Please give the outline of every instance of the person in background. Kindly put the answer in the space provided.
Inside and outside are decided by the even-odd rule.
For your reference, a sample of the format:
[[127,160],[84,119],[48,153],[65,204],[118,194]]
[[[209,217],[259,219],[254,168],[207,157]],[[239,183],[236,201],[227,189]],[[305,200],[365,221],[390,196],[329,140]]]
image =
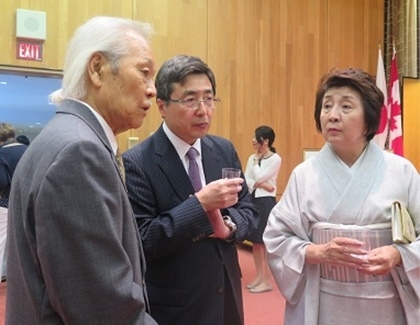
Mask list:
[[1,280],[4,281],[6,274],[6,263],[5,252],[7,229],[7,221],[9,198],[12,179],[17,165],[21,158],[27,148],[27,146],[17,142],[15,139],[15,129],[12,124],[4,123],[0,123],[0,260]]
[[[418,236],[420,232],[420,178],[414,166],[406,159],[380,149],[372,140],[378,128],[384,96],[369,74],[359,69],[332,70],[322,78],[316,94],[314,115],[317,130],[322,133],[326,143],[316,155],[297,166],[292,173],[281,199],[271,212],[263,238],[267,248],[270,267],[278,285],[286,300],[285,324],[387,324],[391,325],[418,324],[420,317],[420,237],[410,244],[393,244],[390,223],[392,202],[397,200],[407,207],[413,219]],[[362,250],[363,243],[360,238],[365,229],[369,229],[371,251]]]
[[8,207],[9,197],[12,178],[15,171],[16,167],[22,156],[27,148],[27,146],[20,143],[15,139],[15,129],[12,124],[4,123],[0,123],[0,207],[7,209]]
[[[220,100],[216,96],[216,82],[213,72],[200,58],[181,55],[172,58],[163,63],[156,77],[157,105],[164,122],[157,131],[143,142],[130,149],[123,154],[126,171],[128,192],[137,220],[148,265],[146,280],[153,316],[160,325],[182,325],[189,324],[212,325],[242,325],[244,321],[241,285],[241,276],[236,247],[257,224],[255,208],[251,202],[243,178],[222,179],[222,167],[242,168],[233,144],[224,138],[208,134],[216,106]],[[195,152],[195,157],[189,156]]]
[[23,135],[20,135],[16,137],[16,141],[18,142],[26,145],[29,146],[30,142],[30,141],[27,136]]
[[258,208],[259,212],[259,224],[257,229],[245,238],[252,243],[253,256],[256,269],[256,276],[254,280],[246,286],[251,293],[260,293],[272,290],[271,279],[271,274],[267,263],[265,246],[262,239],[263,233],[266,226],[269,213],[276,203],[277,181],[278,174],[281,166],[281,157],[277,154],[273,144],[275,137],[274,130],[268,126],[261,126],[255,129],[255,133],[252,144],[257,153],[251,155],[247,162],[245,173],[245,177],[249,192],[252,194],[253,202]]
[[116,135],[129,129],[141,126],[156,92],[153,82],[155,64],[148,40],[152,29],[149,24],[116,17],[93,17],[78,28],[68,46],[63,78],[63,88],[51,94],[52,101],[58,105],[57,112],[31,144],[17,167],[13,180],[9,207],[6,324],[156,324],[149,314],[143,276],[145,269],[144,257],[131,206],[125,189],[121,156],[119,164]]

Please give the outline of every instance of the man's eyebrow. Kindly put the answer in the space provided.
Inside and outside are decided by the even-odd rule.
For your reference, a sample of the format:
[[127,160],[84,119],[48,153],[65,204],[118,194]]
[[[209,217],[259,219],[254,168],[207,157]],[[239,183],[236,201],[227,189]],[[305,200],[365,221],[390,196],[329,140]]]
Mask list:
[[[195,94],[201,91],[199,90],[188,90],[188,89],[183,92],[184,97],[186,95],[190,95]],[[203,92],[207,94],[211,93],[212,95],[213,91],[212,89],[205,89]]]

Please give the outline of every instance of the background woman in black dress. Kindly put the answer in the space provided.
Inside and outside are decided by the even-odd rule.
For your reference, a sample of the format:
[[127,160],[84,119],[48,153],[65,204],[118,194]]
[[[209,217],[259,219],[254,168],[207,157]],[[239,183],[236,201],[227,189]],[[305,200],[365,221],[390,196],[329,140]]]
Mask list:
[[245,172],[245,177],[249,191],[252,195],[254,204],[258,207],[260,220],[258,228],[248,236],[247,240],[253,243],[253,254],[256,271],[256,278],[246,286],[253,293],[259,293],[273,290],[270,281],[271,277],[266,258],[266,250],[262,239],[262,235],[266,226],[269,213],[276,203],[277,182],[277,178],[281,165],[281,158],[276,152],[275,148],[272,146],[275,138],[275,134],[272,128],[268,126],[260,126],[255,131],[255,135],[252,141],[253,146],[257,153],[251,155],[248,160]]

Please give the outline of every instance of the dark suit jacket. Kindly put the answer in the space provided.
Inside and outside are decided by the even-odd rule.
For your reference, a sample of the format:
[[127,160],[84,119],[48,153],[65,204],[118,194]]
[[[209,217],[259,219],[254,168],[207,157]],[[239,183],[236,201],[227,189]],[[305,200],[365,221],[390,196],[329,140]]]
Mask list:
[[8,206],[9,195],[11,182],[15,169],[19,161],[27,148],[27,146],[19,143],[14,143],[1,147],[0,148],[0,207],[4,207],[7,208]]
[[132,210],[110,145],[100,124],[88,108],[75,101],[65,101],[51,120],[28,148],[18,165],[13,178],[9,209],[7,283],[6,324],[156,324],[145,311],[141,250]]
[[[196,324],[223,325],[224,301],[229,294],[234,296],[235,304],[226,306],[233,313],[239,313],[243,324],[243,314],[241,284],[241,272],[239,267],[235,242],[230,243],[219,239],[209,239],[212,229],[207,217],[196,197],[188,175],[174,147],[160,126],[158,131],[143,142],[123,154],[126,170],[128,191],[141,234],[148,267],[146,274],[146,280],[151,306],[151,314],[159,324],[182,325]],[[222,167],[241,167],[236,151],[230,142],[220,137],[206,136],[201,140],[202,150],[202,162],[207,183],[221,178]],[[242,241],[248,233],[256,227],[257,221],[255,208],[250,202],[245,181],[243,188],[239,195],[239,202],[233,207],[223,210],[222,214],[229,214],[237,226],[236,242]]]

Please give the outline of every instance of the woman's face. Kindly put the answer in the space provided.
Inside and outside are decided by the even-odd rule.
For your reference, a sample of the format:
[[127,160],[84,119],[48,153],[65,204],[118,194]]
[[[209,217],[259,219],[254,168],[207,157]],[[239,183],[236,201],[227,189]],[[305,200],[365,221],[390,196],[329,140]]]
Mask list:
[[256,150],[257,150],[258,153],[263,153],[267,150],[268,146],[268,140],[266,139],[262,140],[261,139],[259,143],[256,138],[255,136],[252,140],[253,149]]
[[252,144],[254,149],[259,149],[261,146],[261,144],[257,141],[255,137],[252,139]]
[[327,90],[323,98],[320,118],[322,134],[326,141],[334,148],[341,148],[349,151],[359,147],[364,148],[366,141],[367,126],[365,122],[364,111],[360,94],[356,91],[348,87],[341,87],[339,88],[332,88]]

